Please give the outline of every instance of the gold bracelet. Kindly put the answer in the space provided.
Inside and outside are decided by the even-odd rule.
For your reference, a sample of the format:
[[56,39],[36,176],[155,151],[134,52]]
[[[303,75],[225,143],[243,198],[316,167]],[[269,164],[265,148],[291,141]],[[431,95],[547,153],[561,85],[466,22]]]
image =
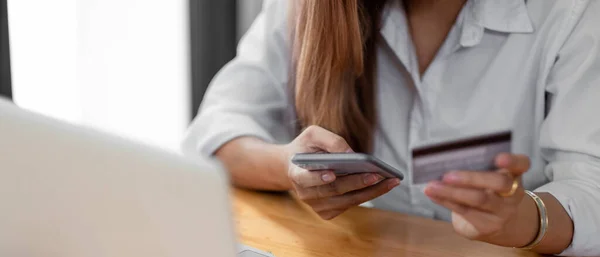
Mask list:
[[544,203],[541,198],[531,191],[525,190],[525,193],[531,197],[535,202],[537,207],[540,220],[540,227],[538,233],[536,237],[532,242],[521,248],[522,249],[530,250],[534,248],[539,245],[544,238],[547,232],[548,228],[548,216],[547,209]]

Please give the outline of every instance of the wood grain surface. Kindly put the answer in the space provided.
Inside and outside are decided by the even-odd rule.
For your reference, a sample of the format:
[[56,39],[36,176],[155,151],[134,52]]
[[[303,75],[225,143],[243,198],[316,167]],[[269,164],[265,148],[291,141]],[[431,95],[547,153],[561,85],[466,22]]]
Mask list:
[[261,193],[237,189],[232,190],[234,216],[240,240],[244,244],[266,251],[272,252],[276,257],[319,257],[342,256],[347,257],[428,256],[471,256],[475,257],[488,256],[500,256],[504,257],[519,256],[540,256],[534,253],[521,250],[501,247],[465,239],[455,234],[449,223],[379,210],[358,207],[350,210],[341,216],[331,221],[323,221],[307,207],[286,194]]

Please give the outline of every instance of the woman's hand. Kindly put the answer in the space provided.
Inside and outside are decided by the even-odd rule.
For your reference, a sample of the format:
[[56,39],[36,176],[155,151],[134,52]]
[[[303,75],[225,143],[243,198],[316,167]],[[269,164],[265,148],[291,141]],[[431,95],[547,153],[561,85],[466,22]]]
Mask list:
[[[502,235],[505,229],[514,229],[509,227],[517,217],[518,208],[525,194],[521,184],[521,177],[530,167],[529,157],[521,155],[501,154],[495,159],[498,170],[494,172],[461,171],[451,172],[445,175],[441,182],[433,182],[427,185],[424,193],[434,202],[452,210],[452,221],[455,231],[466,238],[493,243],[497,241],[497,236]],[[519,186],[514,192],[513,185],[515,179]]]
[[[376,174],[361,174],[338,177],[331,171],[325,171],[311,172],[288,163],[288,176],[299,199],[307,204],[322,218],[327,220],[332,219],[352,207],[381,196],[400,184],[398,179],[384,179]],[[285,147],[289,161],[295,153],[309,153],[322,152],[339,153],[352,152],[352,150],[345,140],[341,137],[320,127],[312,126],[307,129],[292,142]]]

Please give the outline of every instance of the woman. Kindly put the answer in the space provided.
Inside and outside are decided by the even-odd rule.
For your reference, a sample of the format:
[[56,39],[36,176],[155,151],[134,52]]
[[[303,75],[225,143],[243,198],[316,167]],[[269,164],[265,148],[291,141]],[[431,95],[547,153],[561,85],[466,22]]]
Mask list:
[[[227,167],[236,186],[260,190],[292,190],[324,219],[334,218],[353,206],[370,201],[375,207],[439,219],[451,220],[457,233],[465,237],[507,247],[523,247],[537,252],[568,255],[600,255],[600,119],[597,114],[600,109],[600,7],[599,1],[561,0],[449,0],[274,0],[266,3],[263,12],[240,44],[237,57],[218,74],[211,85],[186,141],[187,148],[206,156],[216,155]],[[502,154],[496,158],[497,170],[493,172],[457,171],[447,173],[442,180],[423,186],[412,186],[409,165],[411,148],[423,144],[504,130],[513,130],[513,154]],[[319,152],[368,152],[407,173],[407,181],[382,178],[371,174],[337,177],[331,172],[310,173],[288,163],[294,153]]]

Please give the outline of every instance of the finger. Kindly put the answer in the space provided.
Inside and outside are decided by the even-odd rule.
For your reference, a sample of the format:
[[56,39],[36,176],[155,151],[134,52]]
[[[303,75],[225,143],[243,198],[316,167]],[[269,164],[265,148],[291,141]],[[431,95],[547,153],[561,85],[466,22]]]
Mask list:
[[309,188],[298,192],[298,198],[302,200],[319,199],[331,197],[345,194],[349,192],[359,190],[376,184],[382,181],[384,178],[376,174],[357,174],[337,178],[335,182],[320,186]]
[[297,167],[295,167],[290,171],[289,176],[293,183],[296,187],[301,189],[308,188],[325,185],[331,183],[336,180],[335,174],[331,171],[310,171]]
[[503,200],[495,194],[484,190],[467,188],[455,187],[444,184],[440,182],[433,182],[428,184],[424,192],[428,196],[473,208],[488,212],[500,212],[504,204]]
[[456,229],[457,229],[454,215],[458,215],[460,219],[461,219],[468,223],[476,231],[472,231],[463,227],[467,224],[460,224],[461,227],[456,231],[464,236],[471,239],[476,239],[484,237],[501,230],[503,225],[502,218],[489,213],[483,212],[474,208],[472,208],[449,201],[437,198],[430,197],[433,202],[446,208],[453,212],[453,223]]
[[476,171],[456,171],[454,172],[450,172],[443,176],[442,181],[445,183],[450,185],[464,187],[480,189],[488,189],[497,192],[506,192],[511,190],[513,184],[514,178],[510,175],[505,172]]
[[305,144],[309,147],[315,150],[323,150],[330,153],[339,153],[352,152],[352,149],[342,137],[323,128],[318,126],[310,126],[302,133],[301,138],[305,139]]
[[382,182],[373,186],[363,189],[355,191],[342,195],[318,200],[314,201],[305,201],[311,205],[316,212],[320,212],[324,211],[333,210],[347,209],[351,207],[357,206],[363,203],[378,197],[390,191],[401,183],[399,179],[387,179]]
[[342,213],[346,211],[346,209],[344,210],[338,210],[326,211],[318,213],[317,214],[324,220],[329,220],[333,219],[338,216],[342,214]]
[[469,208],[463,205],[453,202],[449,201],[433,196],[428,196],[432,201],[433,202],[437,204],[445,207],[451,211],[459,214],[463,214],[467,212]]
[[510,171],[515,177],[520,176],[527,171],[530,167],[530,160],[528,156],[524,155],[514,155],[506,153],[497,156],[495,160],[496,166],[501,169],[506,169]]

